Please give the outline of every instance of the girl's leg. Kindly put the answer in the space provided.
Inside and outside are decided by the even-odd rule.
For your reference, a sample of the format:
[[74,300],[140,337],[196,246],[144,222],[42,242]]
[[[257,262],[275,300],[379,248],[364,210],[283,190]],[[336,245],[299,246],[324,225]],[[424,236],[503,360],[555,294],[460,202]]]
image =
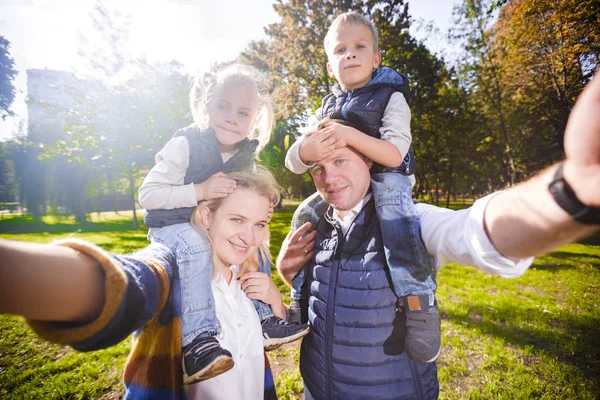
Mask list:
[[149,239],[153,242],[159,242],[170,248],[176,257],[178,267],[177,272],[179,276],[174,281],[175,291],[180,284],[184,380],[184,384],[192,384],[218,375],[232,368],[234,363],[230,352],[220,347],[219,343],[215,336],[220,333],[220,325],[216,315],[214,298],[212,292],[212,250],[208,239],[198,232],[188,223],[183,223],[150,230]]

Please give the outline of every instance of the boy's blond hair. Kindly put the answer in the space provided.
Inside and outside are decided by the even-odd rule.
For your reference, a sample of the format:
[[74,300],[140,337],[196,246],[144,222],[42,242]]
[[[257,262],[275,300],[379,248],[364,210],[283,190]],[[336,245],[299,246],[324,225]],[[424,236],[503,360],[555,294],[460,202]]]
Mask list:
[[[280,193],[280,189],[272,175],[267,169],[261,166],[257,166],[253,169],[231,172],[226,177],[235,181],[238,189],[243,188],[248,189],[261,196],[267,198],[274,207],[279,203],[281,197]],[[267,226],[265,236],[263,242],[258,245],[257,252],[239,266],[238,276],[251,271],[257,271],[261,259],[270,263],[272,262],[269,247],[270,233]],[[212,213],[216,212],[220,207],[224,198],[218,198],[203,202],[195,208],[190,218],[190,222],[193,227],[210,241],[210,237],[201,216],[201,209],[206,208]],[[222,263],[212,246],[213,279],[222,266]]]
[[332,22],[328,30],[324,40],[324,45],[326,53],[328,53],[328,45],[332,35],[340,29],[353,24],[361,25],[367,28],[371,34],[373,40],[374,52],[379,52],[378,47],[379,35],[374,23],[357,11],[350,11],[339,15]]

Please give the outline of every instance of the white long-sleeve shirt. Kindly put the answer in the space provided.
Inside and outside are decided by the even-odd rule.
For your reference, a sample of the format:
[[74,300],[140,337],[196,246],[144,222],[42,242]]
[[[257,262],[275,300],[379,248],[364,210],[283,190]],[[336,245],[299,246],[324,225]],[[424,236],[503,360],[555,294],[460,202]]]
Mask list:
[[[389,142],[395,146],[399,151],[403,159],[405,157],[412,142],[412,138],[410,128],[411,115],[409,106],[403,94],[399,92],[394,92],[390,98],[383,115],[380,131],[381,139]],[[286,155],[285,161],[285,165],[288,169],[297,174],[303,174],[315,164],[306,164],[300,159],[299,152],[299,147],[304,137],[303,135],[291,146]],[[309,119],[309,127],[318,122],[314,116]]]
[[[155,165],[147,175],[138,191],[138,200],[141,206],[148,210],[161,209],[173,209],[187,207],[193,207],[197,205],[196,195],[194,183],[184,185],[184,180],[189,164],[189,143],[186,137],[181,136],[170,139],[167,143],[155,156]],[[224,163],[233,156],[233,153],[220,153]]]
[[222,275],[218,275],[212,282],[212,289],[215,301],[216,315],[221,325],[222,332],[217,338],[222,348],[231,352],[234,360],[234,367],[230,370],[213,378],[201,382],[197,384],[184,386],[188,399],[226,399],[230,400],[255,399],[262,399],[264,395],[264,380],[265,368],[262,330],[258,316],[253,304],[242,289],[235,276],[239,268],[236,266],[232,266],[233,277],[229,284]]
[[[447,264],[454,263],[464,265],[475,266],[490,274],[511,278],[521,276],[532,264],[534,257],[513,261],[501,255],[492,244],[485,231],[483,221],[485,208],[494,193],[475,202],[471,208],[456,211],[421,203],[415,204],[416,214],[420,221],[421,235],[427,251],[436,269],[440,269]],[[335,217],[340,223],[345,233],[364,205],[371,198],[369,194],[352,209],[345,213],[344,218],[340,218],[336,212]]]

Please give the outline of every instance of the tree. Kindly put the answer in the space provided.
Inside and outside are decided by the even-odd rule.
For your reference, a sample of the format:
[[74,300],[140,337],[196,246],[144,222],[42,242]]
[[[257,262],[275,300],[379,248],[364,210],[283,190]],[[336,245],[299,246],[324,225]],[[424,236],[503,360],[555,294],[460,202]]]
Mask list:
[[[90,16],[95,30],[92,34],[99,37],[92,41],[80,34],[81,54],[88,62],[87,79],[76,79],[72,85],[60,87],[63,94],[67,94],[71,101],[69,106],[55,105],[52,112],[65,121],[63,131],[45,149],[42,157],[56,168],[67,169],[72,179],[70,187],[66,191],[71,195],[61,200],[75,214],[78,221],[85,221],[91,192],[100,195],[112,195],[116,192],[128,194],[133,212],[133,227],[138,228],[135,206],[141,167],[152,163],[154,154],[175,130],[189,123],[187,100],[188,78],[178,72],[182,67],[176,62],[164,64],[150,64],[144,59],[135,60],[126,57],[123,46],[128,34],[128,17],[117,10],[108,10],[102,2],[98,2]],[[61,182],[54,182],[54,187],[60,187]],[[96,48],[91,43],[99,43]]]
[[598,66],[600,55],[600,3],[589,0],[513,0],[502,9],[496,27],[496,41],[508,44],[503,61],[506,66],[506,76],[515,110],[522,110],[527,114],[527,118],[523,118],[524,132],[532,149],[543,148],[544,152],[537,152],[531,157],[543,160],[542,166],[562,157],[562,147],[564,132],[570,111],[586,83],[590,80]]
[[14,61],[9,53],[10,42],[0,35],[0,115],[3,120],[8,116],[14,116],[14,112],[11,111],[10,108],[14,100],[15,94],[15,90],[13,81],[18,72],[14,68]]
[[14,173],[14,166],[11,154],[11,142],[0,142],[0,203],[10,202],[14,202],[17,189]]
[[493,146],[491,150],[495,153],[495,157],[504,177],[504,184],[511,185],[515,184],[516,170],[513,141],[507,120],[506,99],[506,78],[505,65],[501,63],[505,50],[505,43],[494,41],[493,15],[488,12],[493,6],[489,0],[464,0],[462,4],[455,8],[456,25],[452,37],[463,41],[465,56],[460,65],[463,78],[463,84],[471,88],[472,102],[485,116]]

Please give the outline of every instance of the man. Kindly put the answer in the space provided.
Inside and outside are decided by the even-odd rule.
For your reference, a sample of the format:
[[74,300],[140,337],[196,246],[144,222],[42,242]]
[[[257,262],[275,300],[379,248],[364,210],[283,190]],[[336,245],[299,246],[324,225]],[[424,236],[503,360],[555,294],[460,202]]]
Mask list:
[[[437,399],[438,385],[435,363],[417,363],[408,359],[404,353],[400,320],[403,310],[396,308],[395,297],[387,277],[379,227],[370,193],[369,168],[372,162],[351,148],[341,148],[313,166],[310,171],[320,195],[330,206],[311,234],[305,234],[310,227],[308,223],[285,239],[277,264],[281,275],[288,284],[299,269],[307,262],[310,291],[308,318],[313,328],[302,344],[300,367],[305,385],[305,399],[387,398]],[[457,211],[445,210],[423,204],[416,204],[422,239],[436,269],[452,262],[477,266],[490,273],[508,277],[520,276],[532,264],[533,256],[544,253],[596,231],[600,226],[600,80],[597,75],[582,94],[571,114],[565,135],[566,160],[543,171],[533,178],[515,187],[479,200],[468,210]]]

